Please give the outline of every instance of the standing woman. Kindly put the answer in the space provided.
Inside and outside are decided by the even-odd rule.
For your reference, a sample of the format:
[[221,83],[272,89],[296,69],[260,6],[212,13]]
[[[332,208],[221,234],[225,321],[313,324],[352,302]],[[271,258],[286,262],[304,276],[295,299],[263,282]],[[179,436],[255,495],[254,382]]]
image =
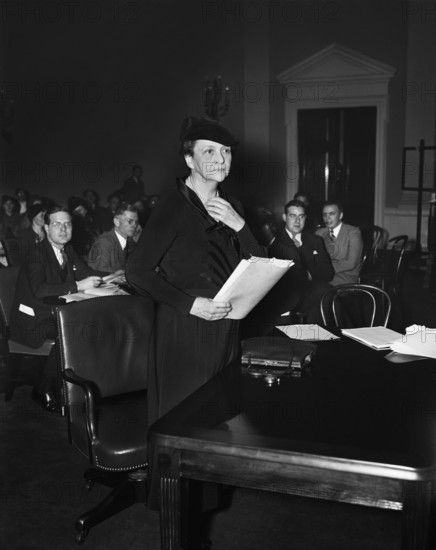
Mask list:
[[191,174],[185,179],[178,179],[176,188],[160,199],[145,227],[133,254],[129,258],[126,269],[126,277],[129,284],[141,293],[151,295],[157,304],[156,331],[156,363],[149,376],[150,423],[163,415],[217,373],[237,356],[239,347],[239,322],[226,318],[232,309],[229,302],[212,302],[213,298],[242,258],[267,255],[265,251],[256,241],[242,216],[242,210],[238,200],[226,195],[221,185],[229,173],[234,149],[237,143],[229,131],[217,122],[204,118],[189,117],[183,121],[181,132],[181,151]]

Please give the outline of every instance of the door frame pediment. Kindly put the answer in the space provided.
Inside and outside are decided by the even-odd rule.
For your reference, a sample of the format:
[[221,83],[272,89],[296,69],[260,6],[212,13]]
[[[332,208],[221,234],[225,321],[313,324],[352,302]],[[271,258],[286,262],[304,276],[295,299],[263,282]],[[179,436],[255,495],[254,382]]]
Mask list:
[[[282,84],[285,105],[286,149],[286,161],[288,167],[297,168],[291,172],[298,175],[298,110],[303,109],[316,109],[375,106],[377,110],[375,176],[374,223],[383,226],[385,198],[387,128],[389,109],[388,84],[397,71],[395,68],[338,44],[333,44],[279,74],[276,79]],[[286,199],[290,199],[298,189],[298,177],[287,180]]]

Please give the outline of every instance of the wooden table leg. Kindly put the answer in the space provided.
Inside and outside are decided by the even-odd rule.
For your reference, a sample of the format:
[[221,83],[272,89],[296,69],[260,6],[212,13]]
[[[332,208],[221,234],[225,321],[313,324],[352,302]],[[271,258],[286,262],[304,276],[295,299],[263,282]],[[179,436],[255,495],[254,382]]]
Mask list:
[[432,485],[431,482],[407,482],[404,484],[403,501],[402,524],[402,550],[426,550],[428,541]]

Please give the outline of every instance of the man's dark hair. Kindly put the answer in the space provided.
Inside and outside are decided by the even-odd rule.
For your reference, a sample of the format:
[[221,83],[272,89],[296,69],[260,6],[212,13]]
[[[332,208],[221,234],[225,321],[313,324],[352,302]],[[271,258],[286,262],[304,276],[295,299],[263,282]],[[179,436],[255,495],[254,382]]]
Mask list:
[[114,215],[114,217],[119,216],[123,214],[128,211],[128,212],[132,212],[137,213],[138,211],[137,207],[132,205],[128,203],[123,203],[115,210]]
[[344,210],[341,202],[334,200],[328,200],[323,203],[322,208],[326,207],[327,206],[337,206],[338,210],[343,213]]
[[288,210],[290,207],[298,207],[303,209],[306,214],[306,208],[305,204],[301,201],[294,199],[285,204],[284,211],[286,215]]
[[47,210],[44,217],[44,223],[47,225],[51,224],[50,223],[50,218],[52,214],[59,212],[64,212],[68,213],[71,218],[71,214],[67,207],[58,205],[55,205]]

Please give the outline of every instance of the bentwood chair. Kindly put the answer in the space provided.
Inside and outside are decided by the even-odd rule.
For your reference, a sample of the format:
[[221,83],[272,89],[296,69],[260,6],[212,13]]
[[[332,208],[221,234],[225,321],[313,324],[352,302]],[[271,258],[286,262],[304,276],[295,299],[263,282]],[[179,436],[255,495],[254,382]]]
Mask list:
[[357,284],[345,284],[332,287],[325,292],[321,297],[320,306],[323,323],[325,325],[335,326],[339,328],[351,328],[381,326],[387,326],[391,310],[391,300],[387,292],[380,288],[371,285]]
[[379,271],[383,258],[383,253],[386,247],[387,231],[376,225],[367,227],[360,227],[361,231],[363,243],[362,261],[360,273],[361,282],[364,282],[364,278],[367,273],[371,273],[375,271]]
[[39,348],[32,348],[15,341],[10,340],[9,335],[10,323],[16,284],[20,268],[17,266],[11,266],[0,269],[0,338],[1,348],[0,352],[5,369],[4,378],[4,386],[5,400],[9,401],[12,397],[15,388],[24,384],[34,384],[38,378],[43,364],[49,355],[54,345],[54,341],[47,339]]
[[137,502],[145,502],[147,482],[147,373],[154,309],[152,301],[147,298],[136,296],[113,296],[95,298],[56,307],[58,334],[59,365],[62,375],[65,412],[68,420],[70,443],[91,462],[94,467],[84,472],[88,490],[97,482],[113,488],[110,494],[94,508],[80,515],[76,521],[77,541],[80,545],[85,541],[90,528]]

